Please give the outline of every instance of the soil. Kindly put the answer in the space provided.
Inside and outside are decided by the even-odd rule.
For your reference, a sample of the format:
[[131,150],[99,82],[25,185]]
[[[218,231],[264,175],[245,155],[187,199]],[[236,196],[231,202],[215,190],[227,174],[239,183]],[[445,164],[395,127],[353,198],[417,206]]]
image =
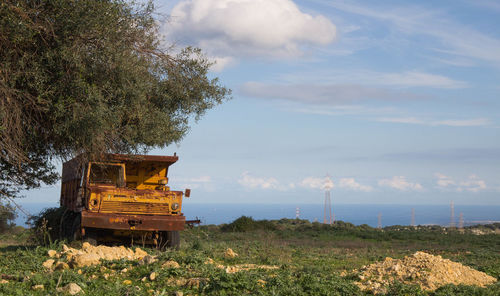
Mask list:
[[360,281],[356,283],[361,289],[371,291],[376,294],[386,293],[388,285],[395,281],[399,281],[406,284],[418,284],[423,290],[432,291],[446,284],[463,285],[474,285],[482,287],[495,283],[497,280],[493,277],[456,262],[423,252],[417,252],[410,256],[407,256],[402,259],[395,259],[388,257],[383,261],[379,262],[363,267],[359,272],[359,277]]

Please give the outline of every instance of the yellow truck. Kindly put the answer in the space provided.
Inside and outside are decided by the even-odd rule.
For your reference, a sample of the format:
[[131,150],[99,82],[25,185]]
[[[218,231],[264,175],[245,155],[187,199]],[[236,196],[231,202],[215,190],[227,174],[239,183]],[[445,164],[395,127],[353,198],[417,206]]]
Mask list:
[[179,232],[185,228],[186,219],[182,212],[182,206],[183,196],[190,197],[190,188],[184,191],[173,191],[168,185],[168,168],[179,159],[176,155],[170,156],[138,155],[106,154],[102,161],[83,161],[80,156],[63,163],[62,182],[60,203],[66,210],[61,221],[61,228],[64,236],[73,239],[82,239],[94,244],[103,241],[120,241],[129,240],[133,243],[153,244],[161,248],[169,247],[178,248],[180,244],[180,237]]

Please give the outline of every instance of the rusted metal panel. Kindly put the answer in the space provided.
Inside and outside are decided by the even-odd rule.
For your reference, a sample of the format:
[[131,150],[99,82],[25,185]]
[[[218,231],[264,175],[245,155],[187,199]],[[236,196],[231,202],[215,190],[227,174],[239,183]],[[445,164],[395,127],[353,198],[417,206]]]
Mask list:
[[81,218],[82,227],[86,228],[87,227],[107,229],[124,230],[151,231],[167,231],[184,230],[185,222],[186,221],[184,216],[171,216],[149,215],[130,215],[116,214],[94,213],[86,211],[82,211],[82,220]]

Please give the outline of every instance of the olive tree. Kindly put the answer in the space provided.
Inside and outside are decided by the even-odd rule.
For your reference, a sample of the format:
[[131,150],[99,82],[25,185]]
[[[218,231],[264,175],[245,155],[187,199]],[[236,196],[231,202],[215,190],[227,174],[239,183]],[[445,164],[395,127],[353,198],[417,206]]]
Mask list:
[[209,71],[211,64],[198,48],[167,46],[160,33],[160,25],[152,3],[139,4],[121,0],[2,0],[0,7],[0,194],[14,196],[19,190],[39,187],[43,183],[54,183],[58,177],[53,164],[55,159],[66,159],[81,154],[92,159],[108,153],[142,153],[154,147],[163,147],[180,140],[188,132],[190,119],[197,120],[209,109],[229,98],[231,91],[222,86],[217,78],[211,78]]

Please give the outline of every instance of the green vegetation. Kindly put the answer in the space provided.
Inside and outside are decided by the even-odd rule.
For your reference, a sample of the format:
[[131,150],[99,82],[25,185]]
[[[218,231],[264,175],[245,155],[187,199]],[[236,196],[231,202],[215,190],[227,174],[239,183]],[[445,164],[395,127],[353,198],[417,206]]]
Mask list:
[[152,3],[140,4],[125,0],[1,0],[0,8],[0,197],[17,195],[20,190],[38,188],[42,184],[52,184],[58,180],[53,160],[68,159],[80,154],[90,158],[97,158],[105,153],[141,153],[155,147],[163,147],[179,140],[188,132],[190,119],[199,119],[205,112],[228,98],[230,91],[209,75],[210,61],[196,48],[175,48],[163,41],[158,18]]
[[[16,244],[0,247],[0,274],[10,282],[0,285],[0,295],[40,295],[53,294],[57,287],[61,287],[71,282],[77,283],[84,290],[86,295],[171,295],[178,290],[188,295],[370,295],[360,291],[354,283],[357,279],[355,270],[387,257],[400,258],[421,251],[444,257],[487,273],[493,277],[500,278],[500,234],[473,235],[472,230],[479,229],[498,230],[500,225],[493,225],[467,228],[464,232],[436,227],[419,227],[397,226],[380,229],[375,229],[365,225],[359,226],[339,221],[333,226],[301,220],[284,219],[273,221],[256,221],[249,217],[241,217],[232,223],[219,226],[211,225],[195,227],[182,232],[181,250],[161,252],[146,248],[149,253],[158,257],[158,261],[142,265],[138,262],[119,261],[105,262],[100,266],[81,268],[81,274],[76,269],[48,272],[41,265],[47,258],[48,249],[62,250],[62,242],[56,242],[46,246],[34,246],[26,243],[26,235],[1,236],[0,240],[18,240]],[[444,286],[433,292],[422,291],[419,286],[394,283],[388,290],[387,295],[500,295],[500,283],[483,288],[468,286]],[[232,266],[249,263],[253,264],[277,266],[279,269],[254,269],[232,273],[228,273],[216,265]],[[174,260],[180,264],[180,268],[162,267],[166,260]],[[228,247],[240,255],[233,258],[226,258],[224,254]],[[34,285],[44,285],[44,290],[32,290]],[[153,281],[148,278],[153,271],[157,275]],[[206,264],[208,258],[214,259],[215,264]]]

